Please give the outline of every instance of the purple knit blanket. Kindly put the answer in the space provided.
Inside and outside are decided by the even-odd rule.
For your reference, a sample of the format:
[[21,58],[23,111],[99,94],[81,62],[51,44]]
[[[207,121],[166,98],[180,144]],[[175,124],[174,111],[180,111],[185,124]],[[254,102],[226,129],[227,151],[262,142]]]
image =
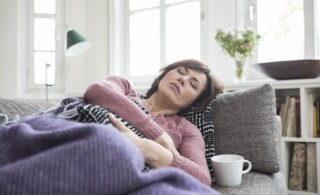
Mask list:
[[0,125],[0,195],[7,195],[94,195],[102,194],[106,195],[129,194],[144,194],[148,195],[157,194],[172,194],[176,195],[183,194],[215,195],[219,193],[195,179],[184,171],[172,167],[156,169],[146,173],[142,173],[144,162],[141,152],[128,140],[124,137],[113,127],[99,124],[80,123],[59,118],[52,114],[28,116],[19,122],[8,125]]

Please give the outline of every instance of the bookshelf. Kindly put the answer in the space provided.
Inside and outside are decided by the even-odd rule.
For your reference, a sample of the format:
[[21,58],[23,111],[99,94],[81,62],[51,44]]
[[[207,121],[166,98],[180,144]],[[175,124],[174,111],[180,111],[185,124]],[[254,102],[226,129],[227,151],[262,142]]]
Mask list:
[[[290,132],[287,134],[283,132],[280,142],[281,146],[280,148],[281,152],[281,161],[280,170],[284,173],[288,186],[288,194],[297,195],[320,195],[320,137],[315,137],[312,120],[313,115],[312,114],[310,105],[312,100],[311,95],[315,99],[320,99],[320,78],[315,79],[287,80],[278,81],[274,80],[249,81],[239,84],[225,85],[226,91],[231,91],[248,88],[254,86],[266,83],[270,83],[275,89],[277,113],[280,115],[281,105],[285,104],[287,97],[295,97],[299,100],[299,104],[295,104],[298,108],[297,118],[300,120],[299,123],[295,123],[297,131],[301,131],[298,134]],[[294,150],[294,146],[299,144],[301,143],[306,147],[312,145],[313,149],[312,155],[308,154],[308,158],[305,157],[306,161],[310,159],[310,155],[315,163],[316,171],[313,171],[313,178],[316,177],[317,181],[315,182],[316,190],[315,192],[310,192],[310,183],[309,186],[309,191],[307,191],[307,185],[308,181],[305,182],[303,189],[296,190],[292,190],[292,182],[289,187],[290,179],[290,175],[292,175],[292,159],[295,154]],[[306,162],[304,169],[307,171]],[[290,130],[292,126],[286,128]],[[310,163],[308,167],[312,167]],[[285,128],[284,125],[282,130]],[[310,180],[310,173],[309,175],[308,174]]]

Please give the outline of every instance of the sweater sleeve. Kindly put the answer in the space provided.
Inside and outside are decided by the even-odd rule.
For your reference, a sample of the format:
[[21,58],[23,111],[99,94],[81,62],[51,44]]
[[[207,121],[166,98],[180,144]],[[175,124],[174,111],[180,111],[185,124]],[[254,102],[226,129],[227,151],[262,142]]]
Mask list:
[[183,136],[182,141],[180,145],[178,150],[180,154],[174,154],[174,159],[171,166],[184,170],[198,179],[207,185],[211,185],[211,178],[207,164],[205,156],[205,146],[204,141],[199,130],[192,124],[188,122],[183,128],[186,130]]
[[137,129],[144,133],[144,135],[150,139],[155,139],[161,135],[164,132],[160,126],[155,123],[151,117],[147,115],[127,97],[137,96],[137,94],[127,80],[117,76],[110,76],[105,80],[94,83],[89,86],[86,90],[83,97],[85,102],[101,106],[117,114],[127,121]]

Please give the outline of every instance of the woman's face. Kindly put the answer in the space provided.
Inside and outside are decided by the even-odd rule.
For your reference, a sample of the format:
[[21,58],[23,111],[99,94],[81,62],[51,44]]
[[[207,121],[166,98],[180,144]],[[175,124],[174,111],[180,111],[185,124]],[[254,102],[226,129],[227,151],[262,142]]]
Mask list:
[[168,72],[162,79],[159,84],[158,88],[158,92],[162,93],[168,101],[177,107],[179,110],[193,103],[196,98],[202,93],[205,88],[207,84],[207,78],[205,74],[201,72],[190,69],[180,66]]

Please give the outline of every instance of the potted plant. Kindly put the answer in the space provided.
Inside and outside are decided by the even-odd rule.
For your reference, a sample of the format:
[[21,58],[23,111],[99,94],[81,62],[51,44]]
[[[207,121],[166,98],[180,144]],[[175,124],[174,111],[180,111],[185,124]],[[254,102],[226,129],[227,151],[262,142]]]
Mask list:
[[249,27],[246,27],[242,29],[230,29],[228,30],[218,29],[216,35],[215,34],[215,39],[217,42],[221,47],[224,53],[228,54],[228,55],[234,59],[236,67],[235,72],[236,77],[235,81],[240,82],[245,80],[244,70],[244,66],[246,61],[248,57],[252,56],[253,50],[255,46],[261,37],[260,35],[255,33],[253,29]]

